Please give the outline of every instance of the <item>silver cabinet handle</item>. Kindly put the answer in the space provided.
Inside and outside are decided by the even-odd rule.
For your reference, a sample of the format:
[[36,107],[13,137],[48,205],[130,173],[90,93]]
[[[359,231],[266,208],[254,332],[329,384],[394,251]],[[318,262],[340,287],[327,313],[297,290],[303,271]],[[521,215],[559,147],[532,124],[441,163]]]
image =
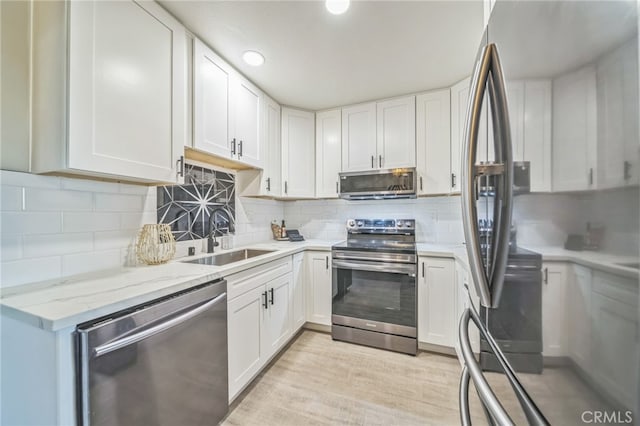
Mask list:
[[382,157],[383,156],[379,155],[379,168],[382,168]]
[[284,184],[284,191],[286,195],[288,192],[288,188],[287,181],[285,181]]
[[161,323],[155,326],[138,333],[126,337],[94,348],[93,354],[96,358],[114,351],[138,342],[183,323],[192,318],[207,310],[216,304],[226,299],[226,292],[207,302],[172,319]]
[[235,155],[236,153],[236,140],[234,137],[231,142],[231,156]]
[[327,256],[325,257],[326,263],[325,261],[325,266],[328,271],[329,267],[329,257]]
[[544,270],[544,283],[547,284],[548,284],[548,267],[545,267]]
[[422,192],[423,188],[423,178],[421,175],[419,179],[420,183],[420,189]]
[[243,145],[243,141],[241,139],[238,144],[238,157],[242,157],[243,153],[243,148],[242,150]]
[[266,189],[266,190],[270,192],[271,190],[271,179],[269,176],[266,181],[267,184]]
[[339,182],[336,182],[336,192],[338,195],[339,191]]
[[375,168],[374,163],[374,158],[375,158],[372,154],[371,159],[371,168]]
[[593,185],[593,168],[590,168],[589,171],[588,175],[589,185]]
[[623,177],[625,181],[630,180],[631,178],[631,173],[630,171],[632,167],[631,163],[627,160],[625,160],[623,166]]
[[451,173],[451,188],[455,188],[456,186],[456,175],[455,173]]
[[185,167],[185,162],[184,155],[181,155],[177,162],[178,164],[178,170],[177,175],[180,177],[184,177]]
[[[483,49],[479,61],[475,67],[470,90],[470,101],[468,106],[464,138],[464,153],[462,167],[462,191],[463,225],[471,274],[483,306],[498,307],[503,286],[507,260],[512,208],[512,189],[513,185],[511,139],[505,84],[496,44],[488,44]],[[478,231],[478,216],[474,189],[478,180],[490,175],[495,175],[496,196],[494,197],[493,222],[496,226],[494,230],[494,244],[486,255],[486,259],[482,259]],[[482,105],[486,86],[488,88],[491,105],[494,135],[494,146],[496,162],[492,164],[476,166],[476,156]]]

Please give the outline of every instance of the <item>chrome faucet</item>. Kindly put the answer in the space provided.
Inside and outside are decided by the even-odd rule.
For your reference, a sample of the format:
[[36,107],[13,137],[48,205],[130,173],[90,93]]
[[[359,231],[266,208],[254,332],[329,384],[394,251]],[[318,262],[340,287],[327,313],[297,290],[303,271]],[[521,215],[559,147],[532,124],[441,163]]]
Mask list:
[[213,225],[214,225],[214,217],[213,213],[210,217],[209,230],[207,242],[207,253],[213,253],[214,251],[214,247],[215,247],[219,246],[219,242],[216,241],[215,232]]

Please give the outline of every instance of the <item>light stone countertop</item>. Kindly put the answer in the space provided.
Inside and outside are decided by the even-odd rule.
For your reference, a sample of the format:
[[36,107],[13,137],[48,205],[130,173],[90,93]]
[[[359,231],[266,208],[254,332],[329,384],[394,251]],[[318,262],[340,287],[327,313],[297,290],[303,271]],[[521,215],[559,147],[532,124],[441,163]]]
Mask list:
[[[308,240],[303,242],[267,242],[215,252],[220,253],[248,248],[275,250],[268,254],[222,266],[213,266],[184,263],[183,260],[191,260],[211,255],[205,253],[186,258],[176,259],[167,264],[154,266],[140,266],[101,271],[3,289],[0,293],[0,306],[3,314],[45,330],[56,331],[168,295],[257,266],[306,250],[329,250],[339,241]],[[572,262],[611,273],[637,279],[640,275],[637,269],[620,266],[615,263],[638,262],[638,257],[620,256],[597,252],[575,252],[556,247],[524,247],[542,254],[544,261],[561,261]],[[465,244],[439,244],[417,243],[418,256],[446,257],[458,260],[468,269],[468,260]]]
[[210,256],[206,253],[186,258],[180,258],[163,265],[131,267],[100,271],[2,289],[0,296],[0,307],[2,314],[43,329],[53,331],[60,330],[162,297],[266,263],[282,257],[306,250],[329,250],[335,242],[329,241],[310,240],[302,242],[268,242],[226,250],[216,251],[216,254],[246,248],[276,250],[268,254],[222,266],[212,266],[185,263],[181,261]]

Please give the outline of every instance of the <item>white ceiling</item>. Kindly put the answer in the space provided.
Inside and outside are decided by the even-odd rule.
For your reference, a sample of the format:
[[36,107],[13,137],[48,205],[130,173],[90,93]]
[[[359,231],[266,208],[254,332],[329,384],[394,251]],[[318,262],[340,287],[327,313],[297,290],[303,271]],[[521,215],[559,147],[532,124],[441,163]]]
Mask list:
[[[355,1],[344,15],[334,16],[327,12],[323,1],[165,1],[159,2],[219,54],[281,104],[316,110],[448,86],[470,74],[482,31],[482,1]],[[257,50],[266,57],[265,65],[256,68],[245,65],[240,56],[246,50]]]

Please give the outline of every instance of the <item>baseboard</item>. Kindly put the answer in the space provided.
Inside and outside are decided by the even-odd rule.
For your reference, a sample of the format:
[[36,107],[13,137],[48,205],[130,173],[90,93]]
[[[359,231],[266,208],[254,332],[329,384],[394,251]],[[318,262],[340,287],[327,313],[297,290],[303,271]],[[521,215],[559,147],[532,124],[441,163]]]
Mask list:
[[435,353],[447,355],[456,356],[455,348],[451,347],[434,344],[422,342],[418,342],[418,349],[422,351],[434,352]]

